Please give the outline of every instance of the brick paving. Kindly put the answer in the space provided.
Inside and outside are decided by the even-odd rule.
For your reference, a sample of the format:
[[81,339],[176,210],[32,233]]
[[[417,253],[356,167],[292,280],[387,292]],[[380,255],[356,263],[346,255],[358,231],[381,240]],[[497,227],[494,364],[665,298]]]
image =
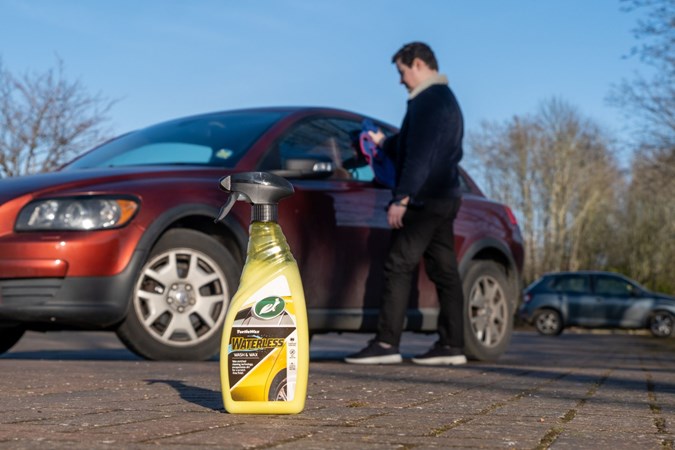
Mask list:
[[[339,358],[363,345],[369,336],[347,334],[316,336],[312,344],[309,395],[304,413],[292,416],[254,416],[225,414],[221,401],[217,361],[192,363],[150,362],[133,357],[110,333],[31,333],[0,361],[0,449],[178,448],[321,449],[551,448],[672,449],[675,436],[675,339],[658,340],[643,334],[571,332],[550,339],[526,330],[516,332],[508,353],[494,363],[473,362],[457,368],[420,367],[408,362],[394,366],[353,366],[342,363]],[[434,341],[432,336],[405,334],[404,357],[423,350]]]

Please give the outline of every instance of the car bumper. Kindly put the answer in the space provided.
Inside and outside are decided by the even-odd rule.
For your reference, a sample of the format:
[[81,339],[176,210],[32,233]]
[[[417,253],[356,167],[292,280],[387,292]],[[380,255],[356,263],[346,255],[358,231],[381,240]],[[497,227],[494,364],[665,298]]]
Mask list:
[[0,279],[0,321],[20,323],[28,329],[59,328],[69,327],[93,330],[111,328],[120,322],[126,315],[136,276],[144,258],[143,254],[135,252],[125,270],[117,275],[106,277],[55,277]]
[[140,248],[139,243],[144,230],[133,224],[124,228],[89,232],[82,231],[64,232],[33,232],[11,233],[0,236],[0,281],[28,278],[109,277],[119,274],[128,266],[135,251]]

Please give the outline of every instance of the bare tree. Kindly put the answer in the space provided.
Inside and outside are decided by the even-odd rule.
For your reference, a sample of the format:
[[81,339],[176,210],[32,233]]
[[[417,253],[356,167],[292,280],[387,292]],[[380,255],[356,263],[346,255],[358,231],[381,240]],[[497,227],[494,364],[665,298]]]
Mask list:
[[[511,205],[519,217],[526,247],[525,279],[530,282],[546,271],[596,268],[607,261],[609,242],[605,237],[603,248],[597,245],[609,228],[615,210],[617,186],[621,176],[609,145],[609,140],[594,122],[585,118],[573,107],[558,98],[544,102],[534,116],[516,117],[503,125],[484,123],[481,132],[469,136],[468,142],[478,163],[473,168],[483,171],[489,195]],[[601,253],[590,256],[586,253],[591,249]]]
[[536,224],[539,213],[535,199],[538,173],[535,169],[539,135],[531,118],[514,116],[512,120],[504,124],[483,121],[480,133],[470,134],[468,140],[473,158],[469,161],[474,173],[481,174],[488,194],[512,207],[518,216],[525,243],[525,259],[524,276],[526,280],[534,280],[536,269],[539,265],[538,247],[537,243],[540,239],[539,230]]
[[632,56],[638,57],[651,71],[651,75],[636,74],[633,80],[625,80],[617,87],[612,90],[609,98],[612,103],[623,109],[637,135],[641,147],[652,149],[675,149],[675,0],[622,0],[626,11],[645,11],[645,17],[636,24],[634,34],[639,43],[632,51]]
[[105,137],[102,125],[107,119],[106,115],[114,103],[98,94],[94,95],[90,94],[79,81],[70,82],[66,79],[63,62],[58,58],[56,68],[50,69],[43,73],[26,73],[20,76],[15,76],[4,68],[0,59],[0,177],[9,177],[53,170],[81,151],[100,141]]
[[627,11],[643,11],[647,14],[638,23],[634,30],[638,45],[631,51],[652,71],[649,77],[638,73],[633,80],[624,80],[619,87],[613,90],[610,100],[623,109],[636,133],[637,149],[633,159],[630,185],[626,192],[619,220],[618,237],[612,261],[617,269],[633,277],[653,289],[675,293],[675,194],[675,93],[675,0],[622,0]]
[[577,270],[581,268],[581,260],[588,260],[580,255],[594,231],[590,225],[607,216],[607,208],[612,206],[619,176],[618,168],[608,144],[609,140],[594,122],[585,118],[572,106],[558,99],[554,99],[542,104],[537,117],[537,126],[541,133],[538,168],[541,172],[540,198],[542,210],[546,211],[544,224],[543,263],[545,270]]

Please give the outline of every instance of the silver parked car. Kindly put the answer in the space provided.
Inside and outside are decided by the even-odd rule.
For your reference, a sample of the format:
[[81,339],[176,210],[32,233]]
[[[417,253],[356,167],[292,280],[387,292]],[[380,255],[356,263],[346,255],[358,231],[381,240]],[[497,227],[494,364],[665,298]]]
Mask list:
[[593,271],[581,271],[579,272],[548,273],[525,289],[523,301],[519,310],[519,316],[526,322],[534,325],[538,332],[544,335],[559,335],[567,326],[577,326],[591,328],[620,328],[633,329],[648,328],[655,337],[667,337],[672,335],[675,322],[675,297],[649,291],[631,279],[616,273]]

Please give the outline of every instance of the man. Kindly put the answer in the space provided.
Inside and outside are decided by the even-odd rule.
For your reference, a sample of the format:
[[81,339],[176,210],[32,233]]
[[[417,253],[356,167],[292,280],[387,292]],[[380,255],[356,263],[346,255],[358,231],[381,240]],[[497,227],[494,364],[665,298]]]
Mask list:
[[387,153],[395,155],[396,171],[396,183],[387,213],[388,222],[393,230],[391,244],[384,268],[384,284],[376,337],[361,351],[345,358],[345,362],[359,364],[393,364],[402,362],[402,358],[398,349],[413,281],[420,259],[424,257],[427,274],[436,286],[440,305],[437,329],[440,339],[427,353],[413,358],[413,363],[431,365],[456,365],[465,363],[463,328],[463,294],[454,248],[453,223],[461,204],[458,165],[462,157],[463,119],[457,100],[448,86],[447,78],[439,73],[435,56],[428,44],[413,42],[402,47],[392,58],[400,75],[400,81],[409,91],[407,110],[399,133],[387,139],[381,131],[370,134],[374,141],[383,147]]

